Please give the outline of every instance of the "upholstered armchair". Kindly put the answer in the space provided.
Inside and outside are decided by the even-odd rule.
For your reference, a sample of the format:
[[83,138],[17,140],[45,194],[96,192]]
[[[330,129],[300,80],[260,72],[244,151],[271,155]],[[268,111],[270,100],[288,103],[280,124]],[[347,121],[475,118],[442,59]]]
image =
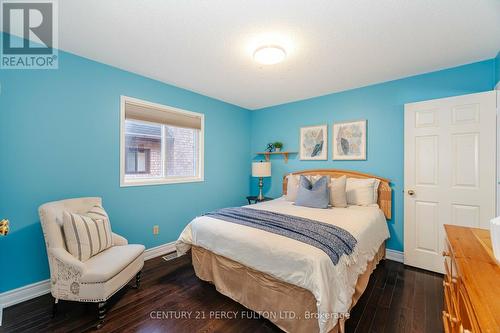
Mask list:
[[141,271],[144,263],[144,245],[129,244],[126,239],[112,232],[112,240],[113,246],[83,262],[79,260],[67,251],[63,229],[63,212],[84,214],[96,205],[101,205],[101,198],[95,197],[87,197],[51,202],[40,206],[39,213],[46,245],[50,269],[51,293],[54,298],[53,317],[56,313],[58,300],[62,300],[98,303],[98,328],[102,327],[106,313],[106,301],[119,290],[135,277],[135,287],[139,288]]

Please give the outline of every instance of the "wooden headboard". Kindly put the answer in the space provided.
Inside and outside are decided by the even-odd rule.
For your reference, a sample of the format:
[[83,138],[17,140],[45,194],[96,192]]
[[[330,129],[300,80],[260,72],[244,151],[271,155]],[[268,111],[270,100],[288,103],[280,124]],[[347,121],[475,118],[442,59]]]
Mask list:
[[[390,185],[390,180],[376,176],[368,174],[355,171],[344,170],[330,169],[315,169],[311,170],[306,170],[290,173],[296,175],[324,175],[329,176],[333,178],[337,178],[345,175],[349,178],[375,178],[380,180],[380,184],[378,188],[378,205],[385,215],[386,219],[391,219],[392,201],[392,191]],[[287,192],[287,176],[290,174],[286,174],[283,178],[283,194],[285,195]]]

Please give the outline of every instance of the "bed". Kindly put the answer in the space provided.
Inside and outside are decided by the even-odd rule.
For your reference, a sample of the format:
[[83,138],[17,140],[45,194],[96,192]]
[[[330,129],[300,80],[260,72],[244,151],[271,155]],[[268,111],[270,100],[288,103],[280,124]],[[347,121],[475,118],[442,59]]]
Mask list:
[[311,245],[286,237],[247,226],[232,223],[207,216],[197,217],[187,225],[176,244],[179,255],[191,250],[192,260],[196,275],[201,279],[214,284],[218,291],[268,319],[286,332],[342,332],[350,310],[356,303],[366,288],[370,275],[378,263],[385,255],[385,241],[389,236],[386,220],[391,218],[391,190],[388,179],[358,172],[328,169],[302,171],[283,176],[283,194],[287,194],[287,176],[292,175],[327,175],[335,178],[344,175],[350,178],[379,178],[377,206],[318,209],[297,206],[283,197],[253,205],[248,208],[306,218],[340,227],[348,231],[358,241],[352,254],[342,256],[334,265],[325,252]]

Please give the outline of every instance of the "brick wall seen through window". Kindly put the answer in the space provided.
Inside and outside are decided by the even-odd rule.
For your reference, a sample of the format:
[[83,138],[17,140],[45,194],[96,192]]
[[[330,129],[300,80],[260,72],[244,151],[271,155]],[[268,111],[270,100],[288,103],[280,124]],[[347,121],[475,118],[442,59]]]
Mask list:
[[[125,125],[125,154],[126,168],[125,173],[127,179],[155,178],[168,177],[193,177],[197,175],[198,169],[198,140],[199,130],[175,127],[166,125],[156,124],[152,124],[131,120],[126,120]],[[148,152],[141,156],[147,159],[145,162],[146,168],[145,172],[139,171],[131,166],[137,161],[137,152]],[[164,158],[162,155],[162,150],[164,144]]]

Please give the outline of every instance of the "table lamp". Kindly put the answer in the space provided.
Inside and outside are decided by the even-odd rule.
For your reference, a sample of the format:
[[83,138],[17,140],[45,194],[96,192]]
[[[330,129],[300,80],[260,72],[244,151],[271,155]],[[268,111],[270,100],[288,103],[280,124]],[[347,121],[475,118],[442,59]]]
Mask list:
[[257,198],[257,201],[262,201],[264,198],[262,191],[263,187],[263,177],[270,177],[271,175],[271,164],[272,163],[268,162],[258,161],[260,162],[253,162],[252,165],[252,177],[259,177],[259,194]]

